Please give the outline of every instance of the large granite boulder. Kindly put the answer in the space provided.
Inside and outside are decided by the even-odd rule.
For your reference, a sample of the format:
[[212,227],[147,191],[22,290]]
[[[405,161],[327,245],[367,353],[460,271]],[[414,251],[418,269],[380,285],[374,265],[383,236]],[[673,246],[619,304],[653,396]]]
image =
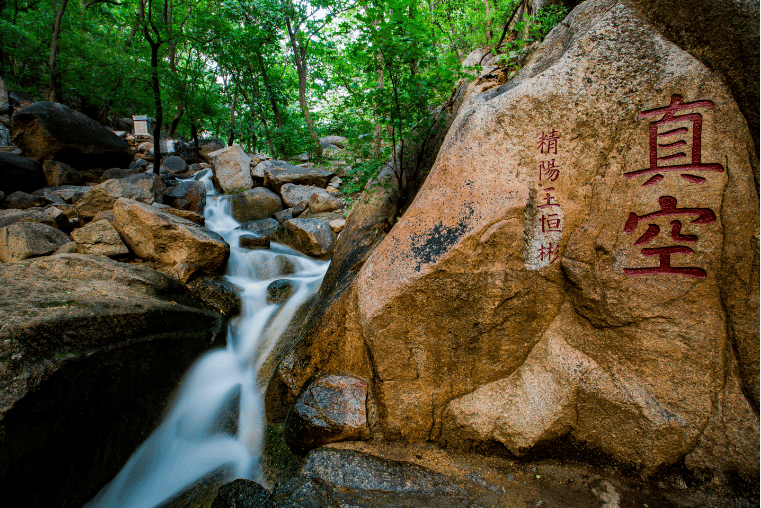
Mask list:
[[263,187],[258,187],[236,194],[230,198],[231,213],[233,218],[237,221],[243,223],[270,218],[274,213],[283,209],[283,204],[281,198],[273,192]]
[[147,267],[123,264],[105,257],[67,254],[0,266],[0,365],[0,494],[6,507],[81,507],[109,481],[160,420],[169,397],[192,362],[216,341],[222,342],[224,327],[221,317],[192,299],[181,284]]
[[31,192],[45,186],[46,182],[45,176],[41,164],[35,160],[24,156],[4,153],[0,153],[0,190],[7,194],[19,190],[27,192]]
[[325,202],[332,202],[337,200],[323,188],[307,185],[302,185],[287,183],[280,188],[281,196],[286,207],[294,207],[303,202],[309,202],[312,195],[318,194],[318,201]]
[[214,179],[224,193],[233,193],[252,188],[253,183],[250,172],[250,158],[245,153],[242,148],[237,146],[226,147],[210,153],[206,157],[212,167]]
[[118,199],[123,198],[136,200],[145,203],[149,204],[154,202],[154,194],[143,185],[131,182],[126,179],[112,179],[98,185],[90,187],[76,204],[77,210],[80,218],[87,220],[92,219],[98,212],[111,210]]
[[71,235],[77,245],[77,251],[81,254],[87,254],[109,256],[116,256],[128,254],[129,251],[121,239],[118,233],[111,223],[106,218],[98,221],[94,221],[81,228],[73,230]]
[[319,168],[296,166],[280,160],[272,160],[262,162],[256,166],[257,172],[261,172],[264,177],[264,185],[279,193],[282,186],[287,183],[325,188],[330,180],[336,175],[334,173]]
[[0,261],[4,263],[10,263],[22,261],[26,259],[51,254],[72,240],[69,235],[59,230],[42,223],[34,222],[18,222],[5,227],[0,228]]
[[[471,95],[456,118],[419,195],[363,264],[353,284],[334,300],[319,323],[337,319],[305,350],[296,349],[281,362],[281,371],[350,373],[371,379],[379,410],[369,424],[379,438],[415,441],[434,440],[457,447],[488,446],[497,440],[517,455],[565,438],[650,474],[660,467],[684,463],[693,471],[725,471],[755,482],[758,477],[759,304],[757,239],[759,206],[754,178],[759,166],[748,126],[722,79],[664,37],[628,3],[611,0],[587,0],[531,54],[519,76],[503,86]],[[321,346],[332,352],[309,357],[298,352],[317,352]]]
[[66,163],[78,169],[101,167],[128,167],[134,155],[126,142],[111,131],[85,115],[58,103],[44,102],[34,103],[19,110],[12,116],[11,133],[13,143],[20,148],[25,155],[41,163],[47,160],[54,160]]
[[165,265],[174,266],[179,264],[193,265],[208,273],[221,273],[225,268],[230,252],[230,247],[218,234],[194,223],[135,200],[120,198],[113,207],[116,227],[128,248],[139,257]]

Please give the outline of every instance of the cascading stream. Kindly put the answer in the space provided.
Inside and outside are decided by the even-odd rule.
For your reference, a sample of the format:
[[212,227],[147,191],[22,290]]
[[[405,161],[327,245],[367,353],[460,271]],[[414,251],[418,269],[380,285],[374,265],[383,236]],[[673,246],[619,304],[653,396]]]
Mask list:
[[[205,212],[206,227],[220,234],[230,244],[231,252],[225,277],[242,290],[242,313],[229,322],[226,348],[209,351],[190,368],[161,424],[137,450],[118,474],[86,507],[91,508],[153,508],[167,501],[205,476],[226,467],[235,478],[257,479],[261,474],[260,462],[265,426],[263,396],[264,387],[257,386],[257,373],[298,308],[321,283],[329,262],[315,261],[281,245],[273,244],[270,249],[249,250],[238,247],[239,237],[247,232],[235,229],[240,224],[231,217],[229,199],[218,195],[211,182],[211,172],[207,170],[196,177],[205,183],[208,196]],[[266,287],[276,279],[288,279],[293,287],[292,296],[283,304],[268,304]],[[225,430],[225,416],[237,407],[237,431],[234,435]]]

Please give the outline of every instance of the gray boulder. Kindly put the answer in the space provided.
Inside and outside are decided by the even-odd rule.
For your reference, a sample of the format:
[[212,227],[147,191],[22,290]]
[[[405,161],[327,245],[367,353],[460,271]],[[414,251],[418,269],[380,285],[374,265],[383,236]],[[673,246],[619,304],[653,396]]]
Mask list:
[[176,174],[183,173],[187,171],[188,165],[185,160],[181,157],[177,156],[170,156],[163,160],[162,161],[162,168],[166,168],[169,173]]
[[256,166],[256,171],[261,173],[264,178],[264,185],[272,189],[276,192],[280,192],[282,186],[287,183],[299,185],[304,185],[325,188],[330,180],[336,175],[333,173],[319,168],[296,166],[292,165],[284,161],[276,160],[262,162]]
[[326,199],[333,199],[331,195],[325,189],[311,186],[298,185],[287,183],[281,187],[280,191],[283,201],[287,207],[295,207],[300,203],[306,201],[308,203],[312,195],[316,193]]
[[0,207],[7,209],[27,209],[37,207],[41,207],[48,203],[48,199],[43,196],[38,195],[28,194],[22,191],[16,191],[5,197],[5,199],[0,202]]

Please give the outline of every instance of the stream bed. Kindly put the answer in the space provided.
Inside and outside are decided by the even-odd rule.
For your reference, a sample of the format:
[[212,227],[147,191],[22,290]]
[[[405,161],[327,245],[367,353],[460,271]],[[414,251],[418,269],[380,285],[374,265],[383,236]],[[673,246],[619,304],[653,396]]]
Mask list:
[[[312,259],[284,246],[273,243],[269,249],[250,250],[239,247],[239,237],[248,232],[234,229],[241,225],[231,217],[229,199],[216,192],[211,181],[211,170],[205,170],[196,177],[206,184],[207,202],[204,213],[207,227],[221,235],[230,245],[231,253],[225,278],[241,289],[242,313],[229,321],[226,347],[205,353],[186,373],[161,424],[131,457],[116,477],[87,504],[87,508],[152,508],[161,505],[208,475],[224,469],[233,478],[261,479],[261,459],[265,426],[263,392],[265,388],[257,384],[257,374],[296,311],[320,285],[330,262]],[[287,280],[292,289],[291,296],[282,303],[268,303],[267,286],[275,280]]]

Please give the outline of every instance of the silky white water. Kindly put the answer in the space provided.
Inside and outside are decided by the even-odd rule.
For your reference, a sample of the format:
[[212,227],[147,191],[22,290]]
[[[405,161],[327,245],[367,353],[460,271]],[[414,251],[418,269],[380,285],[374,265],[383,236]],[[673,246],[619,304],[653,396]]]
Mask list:
[[[203,477],[224,467],[229,469],[236,478],[257,479],[261,473],[260,463],[265,427],[263,397],[263,387],[258,386],[257,373],[297,309],[320,284],[328,266],[327,262],[315,261],[281,245],[273,244],[270,249],[249,250],[238,247],[238,238],[247,231],[234,229],[240,225],[230,214],[229,198],[217,194],[212,186],[210,170],[198,178],[206,184],[207,200],[205,211],[206,227],[220,234],[230,244],[231,252],[225,277],[242,290],[242,313],[229,322],[226,347],[206,353],[187,372],[162,423],[138,449],[118,474],[86,507],[91,508],[153,508],[167,501]],[[267,285],[276,279],[288,279],[293,287],[292,296],[283,304],[267,304]],[[220,425],[220,418],[234,406],[238,400],[237,433],[233,436]]]

